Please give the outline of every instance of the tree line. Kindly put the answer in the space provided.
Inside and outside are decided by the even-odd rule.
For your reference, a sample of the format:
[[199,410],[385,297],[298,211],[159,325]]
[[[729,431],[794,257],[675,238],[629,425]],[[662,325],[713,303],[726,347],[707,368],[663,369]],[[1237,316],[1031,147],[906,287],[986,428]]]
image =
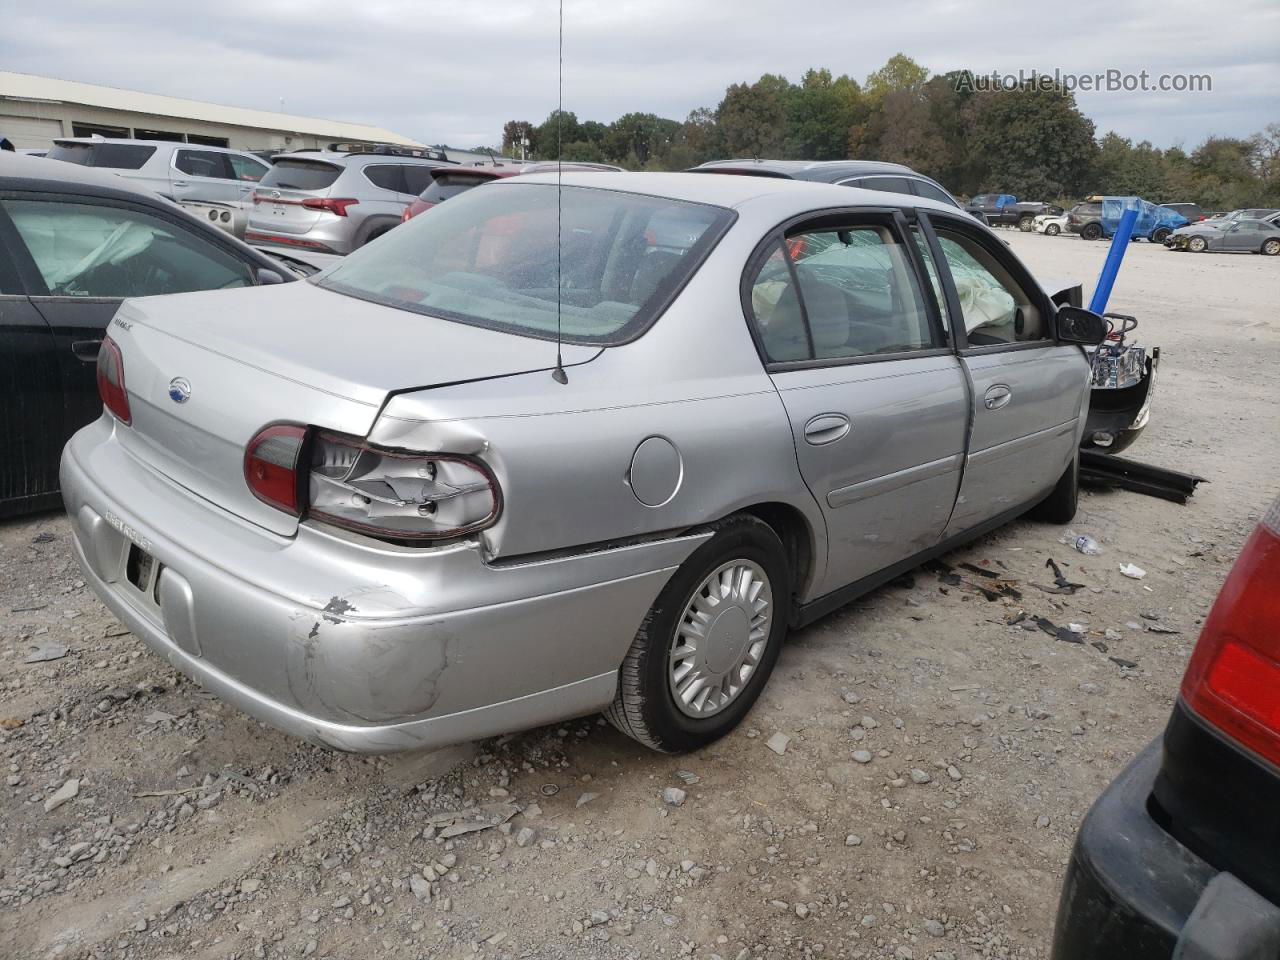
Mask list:
[[1211,209],[1280,205],[1280,122],[1249,138],[1210,137],[1191,151],[1179,146],[1163,149],[1110,132],[1099,138],[1093,122],[1080,111],[1071,92],[1058,86],[1029,82],[1013,89],[983,90],[968,70],[935,75],[903,54],[897,54],[862,81],[824,69],[809,69],[797,84],[775,73],[728,87],[718,106],[694,109],[683,122],[643,112],[629,112],[608,124],[554,111],[540,124],[513,119],[504,125],[502,152],[518,157],[524,139],[529,158],[605,162],[641,170],[680,170],[714,159],[754,157],[809,160],[868,159],[904,163],[964,197],[983,192],[1012,193],[1023,199],[1070,202],[1089,194],[1138,195],[1159,202],[1192,201]]

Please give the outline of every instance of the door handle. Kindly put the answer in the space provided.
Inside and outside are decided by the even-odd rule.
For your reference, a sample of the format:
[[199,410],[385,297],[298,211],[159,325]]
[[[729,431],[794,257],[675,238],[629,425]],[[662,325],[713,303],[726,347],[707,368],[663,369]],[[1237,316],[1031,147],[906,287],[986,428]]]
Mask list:
[[850,432],[851,426],[848,417],[842,414],[830,413],[815,416],[808,421],[804,428],[805,441],[812,445],[823,445],[835,442],[841,439]]
[[984,395],[984,404],[987,410],[995,410],[1005,406],[1012,400],[1012,390],[1006,385],[998,384],[988,388]]
[[189,182],[184,180],[173,180],[171,185],[178,187],[182,187],[189,186]]
[[81,361],[85,363],[95,363],[102,343],[101,339],[85,340],[71,342],[71,352]]

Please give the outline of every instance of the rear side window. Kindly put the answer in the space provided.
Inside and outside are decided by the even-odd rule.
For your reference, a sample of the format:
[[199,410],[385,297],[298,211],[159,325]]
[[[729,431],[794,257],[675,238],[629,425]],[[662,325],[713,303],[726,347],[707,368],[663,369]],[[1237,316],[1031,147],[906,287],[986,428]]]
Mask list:
[[376,186],[382,189],[398,193],[407,193],[408,189],[404,178],[402,165],[372,165],[365,167],[363,172],[365,177]]
[[466,192],[426,216],[412,219],[381,238],[376,245],[355,251],[316,282],[336,291],[413,312],[546,339],[555,337],[559,318],[566,342],[616,343],[641,333],[695,270],[733,219],[733,212],[721,207],[577,186],[557,190],[554,184],[505,184],[500,187]]
[[46,157],[87,166],[129,170],[139,170],[155,153],[157,147],[136,144],[96,143],[55,143],[48,153]]
[[421,195],[423,202],[438,203],[489,181],[495,178],[463,173],[450,173],[436,176],[432,182]]
[[250,268],[214,244],[167,221],[144,212],[119,207],[71,202],[24,200],[2,200],[2,205],[31,254],[50,296],[120,298],[250,286],[254,283]]
[[909,352],[942,346],[941,336],[933,328],[907,252],[892,229],[882,225],[861,225],[843,229],[812,230],[793,235],[771,252],[752,283],[751,308],[759,337],[769,361],[834,360]]
[[342,172],[342,168],[330,163],[298,159],[282,158],[275,162],[262,178],[260,185],[264,187],[308,191],[320,191],[332,186]]
[[188,175],[206,178],[231,179],[231,171],[224,154],[210,151],[188,150],[178,150],[174,165],[179,171]]

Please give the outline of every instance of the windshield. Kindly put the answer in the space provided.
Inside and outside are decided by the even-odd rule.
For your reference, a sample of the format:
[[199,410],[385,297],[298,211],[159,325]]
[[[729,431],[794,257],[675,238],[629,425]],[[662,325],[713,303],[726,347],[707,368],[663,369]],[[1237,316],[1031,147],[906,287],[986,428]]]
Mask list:
[[300,159],[278,158],[260,181],[260,187],[314,191],[326,189],[335,182],[342,171],[341,167],[325,162]]
[[[731,222],[734,213],[721,207],[586,187],[564,186],[558,215],[556,184],[508,184],[465,192],[422,217],[413,218],[368,247],[361,248],[316,282],[329,289],[409,311],[540,338],[555,338],[559,320],[565,341],[597,344],[621,342],[641,333],[689,278]],[[561,241],[557,257],[557,219]]]

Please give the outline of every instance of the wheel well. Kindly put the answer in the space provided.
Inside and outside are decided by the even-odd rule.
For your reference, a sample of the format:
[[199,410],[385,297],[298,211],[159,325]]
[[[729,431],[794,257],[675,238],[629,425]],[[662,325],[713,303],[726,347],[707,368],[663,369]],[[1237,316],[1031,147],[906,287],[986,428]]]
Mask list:
[[813,571],[813,537],[808,524],[802,513],[794,507],[779,502],[770,502],[753,505],[740,511],[753,516],[768,524],[776,532],[783,543],[792,577],[792,595],[799,597],[808,583]]

